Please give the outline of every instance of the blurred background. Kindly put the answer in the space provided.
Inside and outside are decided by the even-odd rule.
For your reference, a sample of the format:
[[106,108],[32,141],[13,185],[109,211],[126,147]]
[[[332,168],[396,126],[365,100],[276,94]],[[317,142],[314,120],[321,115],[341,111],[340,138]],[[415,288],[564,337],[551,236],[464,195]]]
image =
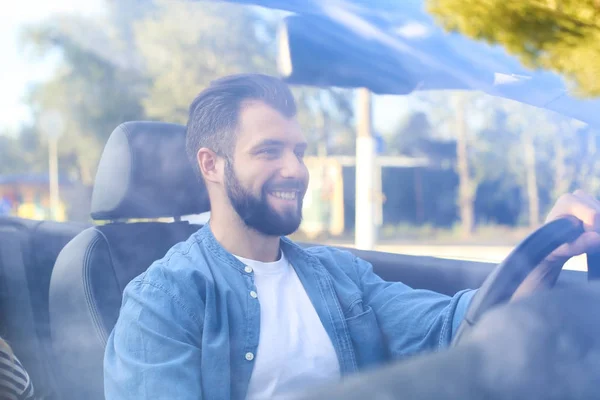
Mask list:
[[[185,124],[189,102],[213,79],[227,74],[243,72],[277,73],[277,26],[287,13],[257,7],[215,2],[191,2],[172,0],[56,0],[52,2],[20,0],[0,14],[1,87],[0,96],[0,214],[25,218],[90,222],[89,205],[96,167],[106,140],[116,126],[128,120],[157,120]],[[372,94],[373,134],[376,139],[377,247],[382,250],[466,258],[474,245],[479,258],[502,258],[511,246],[539,225],[558,195],[579,187],[600,195],[599,131],[589,125],[553,112],[479,92],[429,90],[401,96]],[[579,98],[590,98],[600,95],[600,3],[596,1],[520,1],[510,5],[499,1],[462,2],[454,0],[434,0],[423,2],[381,2],[387,7],[418,7],[443,31],[477,40],[510,55],[532,70],[547,70],[565,77]],[[298,239],[350,245],[354,236],[355,206],[355,160],[357,93],[351,89],[294,86],[300,121],[311,143],[306,162],[311,172],[311,184],[305,200],[304,221]],[[404,24],[400,35],[420,35],[420,26]]]

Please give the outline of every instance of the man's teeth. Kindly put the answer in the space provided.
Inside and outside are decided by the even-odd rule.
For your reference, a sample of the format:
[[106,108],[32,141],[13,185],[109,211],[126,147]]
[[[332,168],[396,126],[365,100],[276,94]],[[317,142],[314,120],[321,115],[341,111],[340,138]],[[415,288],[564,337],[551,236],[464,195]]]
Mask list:
[[273,196],[283,199],[288,200],[295,200],[297,195],[297,192],[293,191],[292,192],[288,192],[276,191],[277,192],[272,192]]

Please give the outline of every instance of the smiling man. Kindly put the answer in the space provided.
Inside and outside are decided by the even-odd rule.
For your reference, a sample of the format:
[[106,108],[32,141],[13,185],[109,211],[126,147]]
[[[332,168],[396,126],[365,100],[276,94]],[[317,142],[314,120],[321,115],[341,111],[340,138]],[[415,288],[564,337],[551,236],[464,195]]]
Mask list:
[[[299,228],[302,214],[302,201],[308,185],[308,172],[303,160],[307,142],[295,117],[297,108],[289,88],[278,78],[255,74],[231,76],[215,81],[192,102],[187,129],[187,153],[208,190],[211,204],[211,221],[183,243],[178,244],[126,287],[118,321],[108,341],[105,358],[105,392],[107,399],[280,399],[360,370],[415,353],[443,348],[450,343],[474,292],[464,290],[451,297],[425,290],[414,290],[399,282],[385,282],[373,273],[371,265],[349,253],[326,247],[303,249],[284,237]],[[563,199],[552,215],[571,214],[592,223],[600,207],[592,200],[575,197]],[[597,234],[590,232],[578,246],[561,250],[561,258],[598,244]]]

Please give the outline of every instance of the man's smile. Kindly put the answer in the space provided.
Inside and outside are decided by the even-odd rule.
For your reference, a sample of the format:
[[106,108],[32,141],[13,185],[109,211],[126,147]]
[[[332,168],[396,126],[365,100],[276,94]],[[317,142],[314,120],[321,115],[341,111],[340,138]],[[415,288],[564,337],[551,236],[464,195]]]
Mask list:
[[280,200],[294,201],[297,199],[298,195],[298,191],[293,190],[291,191],[287,190],[289,191],[273,191],[269,192],[269,195],[276,198]]

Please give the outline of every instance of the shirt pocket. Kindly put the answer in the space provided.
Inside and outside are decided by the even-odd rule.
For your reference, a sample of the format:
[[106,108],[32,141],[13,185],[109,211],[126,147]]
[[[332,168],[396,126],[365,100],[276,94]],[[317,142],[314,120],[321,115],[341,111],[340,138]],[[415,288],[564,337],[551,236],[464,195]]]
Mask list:
[[[369,306],[362,307],[362,302],[353,307],[354,315],[346,317],[345,321],[350,335],[359,368],[362,369],[369,366],[378,364],[387,359],[383,338],[374,310]],[[357,312],[357,306],[361,306],[362,312]]]

